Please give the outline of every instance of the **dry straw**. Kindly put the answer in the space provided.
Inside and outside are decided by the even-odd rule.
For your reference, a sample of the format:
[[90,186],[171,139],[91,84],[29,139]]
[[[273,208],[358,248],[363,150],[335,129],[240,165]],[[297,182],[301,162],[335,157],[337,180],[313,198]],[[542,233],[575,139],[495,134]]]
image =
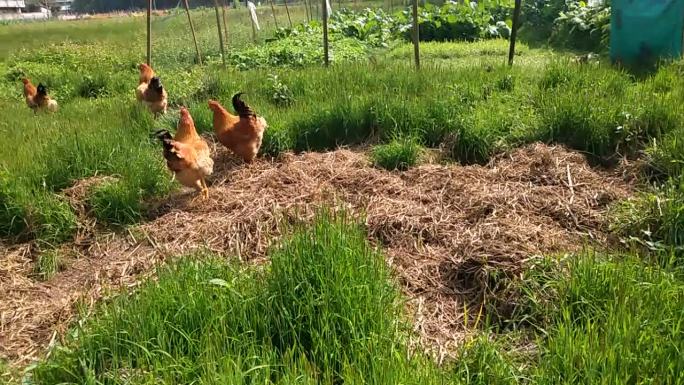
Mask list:
[[86,211],[84,188],[102,180],[83,181],[64,193],[80,214],[83,225],[76,242],[62,247],[69,266],[49,281],[41,282],[31,274],[36,247],[28,244],[0,247],[0,354],[19,367],[44,354],[46,347],[61,337],[74,317],[77,300],[88,309],[111,289],[133,287],[167,257],[205,249],[253,263],[265,263],[268,249],[297,222],[309,222],[321,205],[334,205],[365,218],[369,239],[383,248],[415,315],[414,324],[422,346],[438,355],[440,360],[450,353],[482,314],[483,308],[506,312],[507,299],[492,275],[511,281],[519,277],[529,259],[542,254],[576,250],[586,243],[606,244],[606,205],[629,195],[632,188],[616,172],[592,169],[582,155],[565,149],[535,144],[498,157],[487,166],[470,166],[426,164],[402,173],[389,172],[371,167],[364,153],[345,150],[324,153],[286,154],[274,161],[262,160],[245,166],[220,149],[215,155],[217,163],[208,201],[193,201],[194,193],[182,192],[153,206],[150,221],[123,233],[105,235]]

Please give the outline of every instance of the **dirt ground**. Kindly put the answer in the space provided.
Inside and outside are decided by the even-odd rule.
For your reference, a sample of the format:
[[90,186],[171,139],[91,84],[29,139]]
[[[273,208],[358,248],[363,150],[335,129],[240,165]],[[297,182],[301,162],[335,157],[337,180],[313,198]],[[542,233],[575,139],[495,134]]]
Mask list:
[[[486,166],[425,164],[405,172],[390,172],[371,167],[363,152],[346,150],[322,153],[287,154],[276,160],[260,160],[248,166],[219,150],[208,201],[193,201],[194,195],[184,190],[153,206],[150,221],[116,234],[103,232],[88,215],[83,201],[89,186],[102,180],[83,180],[63,193],[82,215],[82,228],[74,242],[63,246],[60,251],[67,265],[50,280],[40,281],[33,271],[38,252],[34,244],[0,245],[0,356],[17,368],[45,355],[48,347],[61,340],[80,312],[90,312],[97,301],[123,288],[129,290],[153,273],[155,265],[173,256],[204,249],[252,263],[264,263],[269,247],[291,228],[290,223],[309,222],[321,205],[335,205],[365,219],[369,239],[382,247],[414,314],[414,325],[422,346],[442,360],[452,352],[467,331],[463,308],[479,309],[491,289],[491,272],[510,280],[520,276],[529,261],[544,254],[578,250],[587,245],[600,246],[608,242],[606,212],[609,203],[630,196],[632,189],[629,179],[616,170],[592,169],[581,154],[558,147],[535,144],[498,157]],[[505,303],[497,311],[506,313]]]

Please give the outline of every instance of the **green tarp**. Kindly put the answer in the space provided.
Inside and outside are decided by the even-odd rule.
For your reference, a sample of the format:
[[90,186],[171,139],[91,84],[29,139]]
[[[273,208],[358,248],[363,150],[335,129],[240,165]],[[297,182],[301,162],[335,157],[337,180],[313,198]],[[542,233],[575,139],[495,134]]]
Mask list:
[[625,64],[642,64],[651,63],[659,58],[669,58],[681,56],[684,30],[684,0],[611,0],[610,56],[613,61]]

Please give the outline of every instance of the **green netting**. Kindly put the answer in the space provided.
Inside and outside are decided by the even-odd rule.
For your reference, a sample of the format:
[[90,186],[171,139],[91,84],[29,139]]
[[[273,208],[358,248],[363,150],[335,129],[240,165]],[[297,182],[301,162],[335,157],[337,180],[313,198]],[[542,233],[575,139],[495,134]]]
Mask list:
[[660,58],[669,58],[682,56],[682,42],[684,27],[684,0],[613,0],[611,6],[611,23],[610,54],[613,61],[629,64],[649,63]]

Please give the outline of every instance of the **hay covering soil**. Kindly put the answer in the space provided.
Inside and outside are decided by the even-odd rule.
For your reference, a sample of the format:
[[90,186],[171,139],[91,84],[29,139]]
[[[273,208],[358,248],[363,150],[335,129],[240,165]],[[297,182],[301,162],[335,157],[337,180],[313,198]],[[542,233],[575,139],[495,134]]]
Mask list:
[[[577,250],[587,244],[607,245],[606,208],[611,202],[628,197],[633,189],[617,172],[592,169],[582,155],[559,147],[534,144],[500,156],[486,166],[470,166],[427,164],[399,173],[372,168],[364,153],[345,150],[323,153],[286,154],[276,161],[260,160],[251,165],[241,164],[219,149],[208,201],[193,201],[194,193],[181,192],[154,206],[151,221],[118,234],[79,235],[77,242],[63,246],[62,254],[70,256],[67,268],[48,281],[42,283],[31,274],[36,254],[32,245],[0,246],[0,343],[0,355],[19,367],[44,354],[46,347],[60,339],[74,317],[77,301],[86,310],[113,289],[135,286],[141,279],[150,275],[155,265],[167,257],[204,249],[256,263],[265,262],[268,248],[291,229],[290,224],[311,221],[317,208],[329,204],[365,218],[369,239],[383,248],[413,311],[414,324],[422,346],[436,354],[440,360],[449,355],[467,332],[463,309],[479,309],[484,302],[493,303],[496,311],[505,314],[508,307],[499,282],[519,278],[528,260],[544,254]],[[72,204],[84,210],[73,198],[80,194],[69,194]]]

